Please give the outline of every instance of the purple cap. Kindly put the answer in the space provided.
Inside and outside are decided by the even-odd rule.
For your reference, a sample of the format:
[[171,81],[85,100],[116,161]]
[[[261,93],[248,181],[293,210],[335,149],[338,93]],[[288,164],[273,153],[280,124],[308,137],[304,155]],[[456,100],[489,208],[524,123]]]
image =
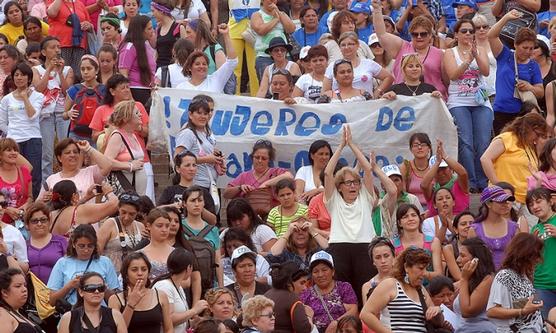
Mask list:
[[489,201],[493,201],[499,203],[507,201],[515,201],[515,197],[505,192],[501,187],[494,185],[486,188],[482,191],[480,199],[481,204],[483,204]]

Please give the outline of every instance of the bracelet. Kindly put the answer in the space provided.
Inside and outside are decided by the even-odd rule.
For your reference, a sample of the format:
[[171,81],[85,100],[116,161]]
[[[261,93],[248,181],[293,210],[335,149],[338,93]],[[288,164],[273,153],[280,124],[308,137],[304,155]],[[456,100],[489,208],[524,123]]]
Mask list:
[[314,238],[315,238],[319,235],[321,235],[317,232],[316,232],[311,236]]
[[135,306],[130,305],[132,304],[127,303],[126,305],[132,310],[135,311]]
[[84,152],[87,154],[91,153],[89,152],[94,148],[92,146],[88,146],[90,147]]

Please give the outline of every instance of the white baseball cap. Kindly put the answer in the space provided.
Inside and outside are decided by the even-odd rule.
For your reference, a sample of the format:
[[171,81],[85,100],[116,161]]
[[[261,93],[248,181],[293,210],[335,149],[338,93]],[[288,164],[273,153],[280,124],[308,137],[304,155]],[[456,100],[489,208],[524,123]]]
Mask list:
[[301,48],[299,55],[299,59],[303,60],[304,59],[306,58],[311,47],[307,45],[302,48]]
[[[432,166],[436,163],[436,155],[433,155],[429,160],[429,166],[433,167]],[[440,163],[439,168],[448,167],[448,165],[445,160],[442,160]]]
[[313,254],[311,257],[309,268],[311,271],[314,267],[314,266],[320,262],[324,262],[328,264],[331,268],[334,268],[334,264],[332,255],[325,251],[321,250]]
[[370,35],[368,41],[368,45],[370,46],[376,43],[379,43],[379,41],[378,37],[376,33],[374,33]]
[[240,258],[245,255],[249,255],[254,258],[256,258],[256,253],[251,250],[251,249],[244,245],[242,245],[234,250],[232,253],[231,258],[232,263],[233,265],[234,261]]
[[402,176],[401,172],[398,166],[394,164],[390,164],[383,167],[382,166],[382,171],[389,177],[393,175]]

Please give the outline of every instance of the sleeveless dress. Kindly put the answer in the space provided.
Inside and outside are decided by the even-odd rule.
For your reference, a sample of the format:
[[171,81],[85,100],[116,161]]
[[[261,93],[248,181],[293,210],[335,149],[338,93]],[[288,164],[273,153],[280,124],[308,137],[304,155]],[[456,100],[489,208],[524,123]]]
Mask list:
[[[148,310],[140,311],[134,311],[128,326],[128,333],[160,333],[161,331],[163,320],[163,316],[162,309],[159,298],[158,290],[154,289],[156,294],[157,300],[157,304],[152,308]],[[120,311],[123,312],[125,305],[121,301],[119,296],[116,296],[121,305]]]
[[461,325],[455,330],[455,333],[496,333],[496,326],[488,318],[485,310],[476,316],[467,318],[462,317],[461,312],[460,300],[459,295],[455,299],[453,305],[454,312],[459,316]]
[[425,321],[421,304],[416,302],[409,298],[398,281],[396,281],[397,293],[396,297],[388,303],[386,308],[389,314],[390,328],[393,333],[405,333],[410,332],[414,333],[419,332],[427,332],[424,323]]
[[504,258],[506,248],[509,243],[518,230],[518,225],[513,221],[507,220],[507,233],[505,236],[498,238],[490,238],[485,235],[484,226],[483,222],[475,223],[471,226],[475,231],[478,238],[484,241],[487,246],[491,252],[493,256],[493,262],[497,271],[500,267]]
[[[115,266],[116,272],[120,272],[121,265],[123,260],[123,253],[119,235],[115,236],[117,237],[111,239],[106,243],[104,251],[104,255],[108,257],[112,262]],[[140,222],[135,221],[133,222],[134,228],[134,234],[130,235],[126,232],[124,232],[126,245],[131,248],[135,248],[137,244],[141,241],[142,237],[141,232],[137,224]],[[114,224],[117,230],[118,230],[117,224],[115,219],[110,219]],[[123,232],[120,229],[119,232]]]

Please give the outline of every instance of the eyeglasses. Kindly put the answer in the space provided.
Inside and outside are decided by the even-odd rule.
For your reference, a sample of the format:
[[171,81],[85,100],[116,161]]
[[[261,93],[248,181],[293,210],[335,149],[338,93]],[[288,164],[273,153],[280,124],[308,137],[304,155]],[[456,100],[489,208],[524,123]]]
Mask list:
[[474,34],[475,32],[475,30],[473,29],[469,29],[463,28],[459,30],[459,33],[464,34]]
[[7,207],[9,203],[6,201],[2,201],[1,200],[0,205],[2,208],[6,208]]
[[426,143],[413,143],[411,146],[411,148],[419,149],[420,148],[424,148],[428,147],[428,144]]
[[49,222],[49,218],[45,216],[44,217],[32,219],[29,220],[29,223],[33,225],[36,225],[40,223],[43,224],[45,224]]
[[102,284],[89,284],[91,285],[86,285],[81,288],[82,291],[88,293],[92,293],[97,292],[102,293],[106,291],[106,285]]
[[354,186],[358,186],[362,183],[361,182],[360,180],[347,180],[349,181],[344,181],[339,184],[341,184],[345,185],[349,187]]
[[487,23],[486,25],[476,26],[476,29],[479,30],[486,30],[490,28],[490,27]]
[[274,318],[275,317],[275,313],[273,312],[266,314],[261,314],[260,317],[268,317],[270,320],[270,318]]
[[342,43],[340,44],[340,48],[352,47],[358,44],[355,43],[353,42],[350,43]]
[[411,32],[411,36],[414,38],[425,38],[429,36],[429,32],[425,32],[427,31],[423,32]]
[[75,244],[75,247],[81,250],[86,249],[84,248],[93,249],[96,247],[96,244],[92,243],[88,243],[90,244]]
[[135,194],[124,193],[119,196],[119,201],[125,203],[125,202],[130,203],[138,203],[140,199],[140,197],[136,194]]

